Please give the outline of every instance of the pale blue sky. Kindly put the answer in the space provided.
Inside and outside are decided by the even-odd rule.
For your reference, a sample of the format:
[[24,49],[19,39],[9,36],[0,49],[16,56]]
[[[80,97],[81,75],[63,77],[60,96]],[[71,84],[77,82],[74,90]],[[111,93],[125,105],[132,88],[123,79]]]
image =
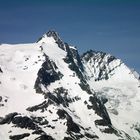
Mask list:
[[90,49],[102,51],[113,54],[117,57],[122,59],[128,66],[134,68],[140,73],[140,0],[0,0],[0,43],[21,43],[34,42],[41,36],[50,29],[55,29],[60,35],[62,39],[72,45],[76,45],[80,52],[81,53],[85,51]]

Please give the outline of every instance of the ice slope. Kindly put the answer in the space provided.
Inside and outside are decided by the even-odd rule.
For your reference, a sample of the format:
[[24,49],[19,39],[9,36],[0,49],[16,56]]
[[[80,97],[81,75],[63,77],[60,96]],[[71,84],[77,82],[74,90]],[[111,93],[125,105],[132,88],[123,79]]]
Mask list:
[[[80,58],[79,54],[75,47],[70,46],[62,41],[56,32],[50,31],[36,42],[38,43],[13,45],[5,44],[0,45],[0,69],[1,67],[0,77],[0,139],[5,140],[12,139],[47,140],[47,139],[52,140],[54,139],[59,140],[94,140],[92,139],[107,140],[134,139],[139,140],[140,137],[139,132],[140,97],[139,82],[132,72],[124,63],[108,54],[91,52],[86,53]],[[88,59],[84,59],[89,55]]]

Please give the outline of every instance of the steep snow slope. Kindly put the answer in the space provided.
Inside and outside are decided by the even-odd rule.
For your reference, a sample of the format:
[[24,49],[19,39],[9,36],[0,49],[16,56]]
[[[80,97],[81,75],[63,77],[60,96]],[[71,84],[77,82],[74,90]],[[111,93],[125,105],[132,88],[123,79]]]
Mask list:
[[[140,107],[140,87],[139,76],[136,72],[131,70],[120,60],[108,54],[101,52],[89,51],[82,56],[82,58],[86,73],[87,73],[88,77],[87,77],[89,85],[95,89],[97,96],[101,97],[106,98],[109,100],[106,104],[107,109],[112,121],[113,125],[121,130],[126,130],[124,131],[131,135],[129,136],[140,138],[139,132],[139,128],[136,128],[136,126],[139,127],[140,117],[139,119]],[[134,131],[137,129],[137,132]]]
[[138,80],[132,72],[118,59],[110,55],[100,52],[92,51],[85,53],[81,58],[76,48],[65,43],[61,40],[57,33],[53,31],[50,31],[42,36],[36,43],[30,44],[9,45],[5,44],[0,45],[0,139],[5,140],[11,139],[48,140],[56,139],[57,140],[90,140],[97,139],[102,140],[139,139],[140,137],[139,133],[140,129],[139,124],[140,104],[139,93],[140,93]]

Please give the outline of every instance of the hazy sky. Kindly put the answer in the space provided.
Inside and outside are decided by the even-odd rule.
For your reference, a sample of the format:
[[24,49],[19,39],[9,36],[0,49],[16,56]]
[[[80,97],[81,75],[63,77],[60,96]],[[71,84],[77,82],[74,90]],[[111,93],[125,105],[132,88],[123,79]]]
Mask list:
[[62,39],[72,45],[76,45],[80,52],[81,53],[85,51],[90,49],[108,52],[123,60],[129,67],[134,68],[140,73],[140,0],[0,0],[0,43],[21,43],[34,42],[41,36],[50,29],[56,30],[60,35]]

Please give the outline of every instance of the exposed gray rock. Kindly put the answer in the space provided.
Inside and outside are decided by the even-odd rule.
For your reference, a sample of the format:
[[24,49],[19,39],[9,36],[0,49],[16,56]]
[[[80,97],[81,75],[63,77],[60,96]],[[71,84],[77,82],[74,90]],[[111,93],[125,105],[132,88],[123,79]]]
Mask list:
[[30,135],[30,133],[22,133],[24,134],[14,135],[9,136],[10,139],[13,140],[18,140],[22,139],[26,137],[29,137]]

